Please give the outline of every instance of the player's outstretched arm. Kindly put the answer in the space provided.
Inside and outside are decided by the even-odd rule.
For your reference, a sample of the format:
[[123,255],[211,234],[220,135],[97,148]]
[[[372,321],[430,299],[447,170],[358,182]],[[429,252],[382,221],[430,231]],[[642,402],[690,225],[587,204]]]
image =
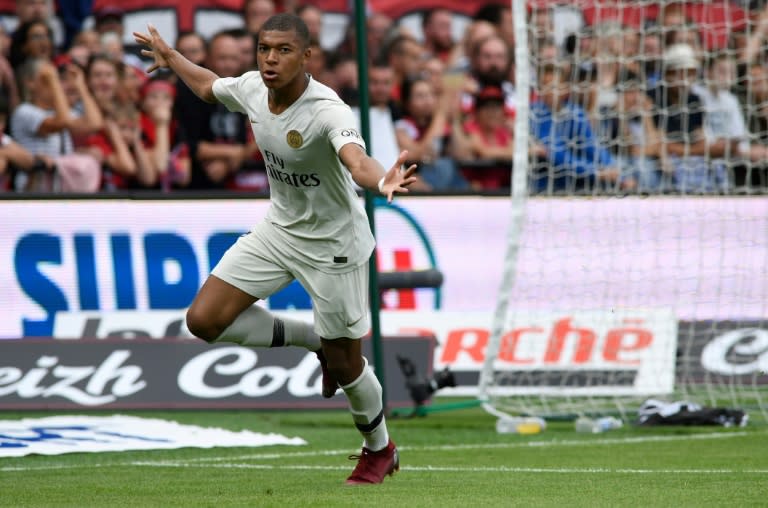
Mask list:
[[150,73],[160,68],[169,68],[177,74],[195,94],[203,100],[212,103],[217,102],[212,90],[213,83],[218,77],[215,73],[188,60],[180,53],[168,45],[151,22],[148,26],[148,33],[132,32],[136,42],[149,48],[141,51],[142,55],[153,58],[154,62],[147,71]]
[[379,162],[367,155],[361,146],[350,142],[342,148],[339,153],[341,160],[350,171],[355,182],[362,187],[385,195],[390,203],[394,197],[394,193],[408,193],[408,186],[417,181],[415,174],[416,168],[415,164],[406,168],[402,167],[408,156],[408,151],[402,151],[395,163],[387,172]]

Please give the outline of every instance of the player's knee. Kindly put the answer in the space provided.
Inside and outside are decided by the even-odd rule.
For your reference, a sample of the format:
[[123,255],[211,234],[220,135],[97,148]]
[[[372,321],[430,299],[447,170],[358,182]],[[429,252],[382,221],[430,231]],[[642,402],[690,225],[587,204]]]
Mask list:
[[343,358],[327,358],[327,367],[330,374],[341,386],[349,384],[358,378],[362,372],[363,366],[362,360],[358,362]]
[[186,324],[189,331],[196,337],[210,343],[220,336],[223,331],[218,324],[203,312],[201,312],[197,307],[193,306],[187,310],[186,317]]

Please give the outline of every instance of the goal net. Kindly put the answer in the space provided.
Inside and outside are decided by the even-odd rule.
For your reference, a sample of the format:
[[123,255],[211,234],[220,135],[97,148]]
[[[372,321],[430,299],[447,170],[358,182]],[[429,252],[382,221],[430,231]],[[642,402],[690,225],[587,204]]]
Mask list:
[[479,396],[490,413],[547,417],[616,414],[632,420],[644,400],[689,401],[705,406],[746,410],[752,421],[768,421],[768,156],[768,76],[765,57],[768,46],[768,12],[746,2],[614,1],[531,2],[512,1],[516,40],[515,71],[517,110],[508,245],[492,330],[479,383]]

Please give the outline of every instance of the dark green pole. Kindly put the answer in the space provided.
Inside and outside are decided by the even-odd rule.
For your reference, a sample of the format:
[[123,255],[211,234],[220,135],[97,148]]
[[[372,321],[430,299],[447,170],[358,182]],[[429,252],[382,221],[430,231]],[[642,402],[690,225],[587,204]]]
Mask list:
[[[366,8],[364,0],[355,0],[354,12],[359,85],[359,102],[361,133],[370,156],[371,150],[369,115],[368,59],[367,54],[366,21]],[[369,261],[369,299],[371,314],[371,324],[374,368],[383,390],[383,402],[385,410],[387,406],[387,400],[380,323],[380,299],[378,287],[378,271],[376,251],[375,249]],[[364,193],[365,197],[365,208],[372,233],[376,236],[374,213],[374,203],[375,195],[366,189]]]

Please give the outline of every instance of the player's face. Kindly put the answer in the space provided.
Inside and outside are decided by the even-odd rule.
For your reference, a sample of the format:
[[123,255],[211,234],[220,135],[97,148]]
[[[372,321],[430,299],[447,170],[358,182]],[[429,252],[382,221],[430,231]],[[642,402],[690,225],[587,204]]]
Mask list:
[[257,54],[258,69],[267,88],[279,89],[285,87],[304,75],[304,68],[310,53],[308,48],[303,47],[295,31],[285,31],[269,30],[260,33]]

